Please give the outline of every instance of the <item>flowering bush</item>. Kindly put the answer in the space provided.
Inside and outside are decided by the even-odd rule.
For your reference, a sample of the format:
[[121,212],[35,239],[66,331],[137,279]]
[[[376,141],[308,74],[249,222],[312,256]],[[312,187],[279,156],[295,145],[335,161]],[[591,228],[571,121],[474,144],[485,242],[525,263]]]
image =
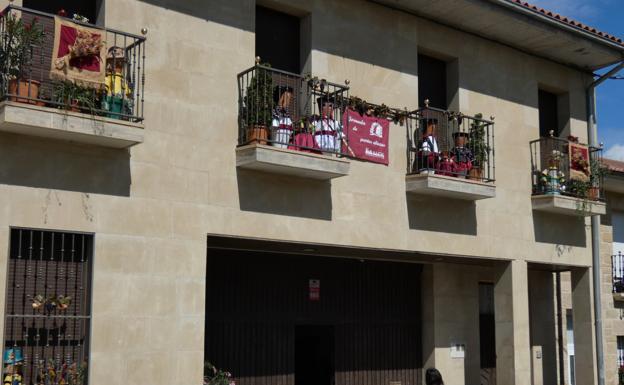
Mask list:
[[0,47],[0,64],[3,76],[12,79],[18,78],[23,79],[27,78],[31,68],[33,57],[32,53],[33,47],[41,45],[45,36],[44,30],[38,18],[34,17],[29,23],[25,23],[22,18],[18,17],[14,12],[9,12],[3,16],[5,25],[5,30],[3,34],[3,41]]
[[232,377],[231,373],[218,369],[210,363],[206,362],[204,368],[204,385],[235,385],[235,382]]

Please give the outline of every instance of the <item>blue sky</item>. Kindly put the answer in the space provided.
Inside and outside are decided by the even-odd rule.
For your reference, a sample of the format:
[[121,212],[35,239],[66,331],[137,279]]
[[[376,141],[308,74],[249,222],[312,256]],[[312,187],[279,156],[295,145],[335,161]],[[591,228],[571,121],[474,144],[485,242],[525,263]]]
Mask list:
[[[526,0],[531,3],[544,8],[572,18],[603,31],[624,38],[624,0]],[[609,80],[597,88],[597,111],[599,139],[605,146],[605,157],[624,161],[624,117],[618,115],[624,107],[624,80]],[[618,74],[624,77],[624,69]]]

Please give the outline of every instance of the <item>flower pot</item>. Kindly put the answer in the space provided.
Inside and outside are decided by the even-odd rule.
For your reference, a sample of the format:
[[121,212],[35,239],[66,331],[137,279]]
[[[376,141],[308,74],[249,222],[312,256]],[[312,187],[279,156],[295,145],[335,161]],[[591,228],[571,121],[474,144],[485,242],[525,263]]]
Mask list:
[[480,167],[474,166],[472,167],[474,168],[470,169],[469,174],[470,179],[477,180],[482,180],[483,178],[483,169]]
[[107,96],[102,99],[102,109],[113,113],[105,115],[109,118],[120,119],[121,117],[122,112],[123,114],[124,99],[120,97],[112,96]]
[[70,101],[69,110],[73,112],[80,112],[79,101],[74,99]]
[[588,199],[596,201],[597,200],[600,198],[600,192],[598,187],[590,187],[588,190]]
[[288,129],[280,128],[273,128],[271,135],[271,141],[272,141],[271,145],[280,148],[288,148],[291,136],[292,136],[292,130]]
[[36,104],[36,100],[28,100],[31,99],[37,99],[39,96],[39,92],[40,82],[35,80],[23,80],[11,79],[9,82],[8,92],[12,95],[17,95],[10,97],[10,101],[15,101],[23,103]]
[[246,134],[246,144],[260,144],[265,145],[267,144],[268,132],[266,126],[260,125],[253,125],[252,127],[247,129]]

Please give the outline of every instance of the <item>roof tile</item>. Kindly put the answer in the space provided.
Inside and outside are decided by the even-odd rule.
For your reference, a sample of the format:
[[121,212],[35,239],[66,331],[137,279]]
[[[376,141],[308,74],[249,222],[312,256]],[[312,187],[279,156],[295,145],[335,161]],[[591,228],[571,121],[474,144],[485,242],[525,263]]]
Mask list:
[[540,13],[546,16],[565,23],[570,25],[576,27],[580,28],[596,35],[607,39],[620,44],[624,46],[624,42],[622,39],[608,33],[597,30],[596,28],[585,25],[582,23],[566,17],[551,11],[538,7],[527,2],[523,2],[522,0],[507,0],[519,4],[526,8],[531,9]]

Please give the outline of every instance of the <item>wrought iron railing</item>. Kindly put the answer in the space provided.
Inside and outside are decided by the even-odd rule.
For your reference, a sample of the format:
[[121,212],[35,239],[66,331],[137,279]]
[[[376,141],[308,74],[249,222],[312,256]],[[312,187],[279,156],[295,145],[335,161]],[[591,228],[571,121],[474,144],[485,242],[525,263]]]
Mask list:
[[347,154],[348,138],[343,128],[343,114],[348,96],[348,87],[329,82],[325,80],[286,72],[263,65],[258,64],[238,75],[239,109],[239,132],[238,145],[266,144],[280,148],[317,153],[341,155]]
[[407,174],[433,174],[473,180],[483,182],[495,182],[494,124],[492,120],[483,119],[481,115],[470,116],[430,107],[426,107],[409,114],[406,121],[407,133]]
[[65,383],[86,384],[86,366],[89,360],[89,344],[91,313],[91,287],[93,235],[89,234],[14,228],[10,230],[10,237],[4,329],[3,357],[5,366],[3,374],[13,375],[19,384],[58,384]]
[[596,201],[604,199],[603,180],[606,169],[602,162],[602,149],[578,143],[577,138],[563,139],[551,136],[538,139],[530,142],[532,173],[533,195],[563,195]]
[[613,290],[614,293],[624,293],[624,254],[621,252],[617,252],[619,253],[612,256],[612,268]]
[[[77,38],[67,54],[67,48],[55,48],[55,18],[60,16],[11,5],[0,14],[0,100],[14,101],[135,122],[143,121],[145,73],[145,37],[89,24],[63,17],[59,19],[71,23],[84,31],[95,31],[90,35],[82,35],[85,39]],[[91,60],[91,70],[101,71],[98,79],[90,82],[73,79],[71,75],[53,76],[74,65],[82,66],[87,60]],[[92,52],[98,46],[91,38],[99,39],[103,55]],[[81,36],[78,28],[70,32]],[[85,45],[75,49],[81,42]]]

